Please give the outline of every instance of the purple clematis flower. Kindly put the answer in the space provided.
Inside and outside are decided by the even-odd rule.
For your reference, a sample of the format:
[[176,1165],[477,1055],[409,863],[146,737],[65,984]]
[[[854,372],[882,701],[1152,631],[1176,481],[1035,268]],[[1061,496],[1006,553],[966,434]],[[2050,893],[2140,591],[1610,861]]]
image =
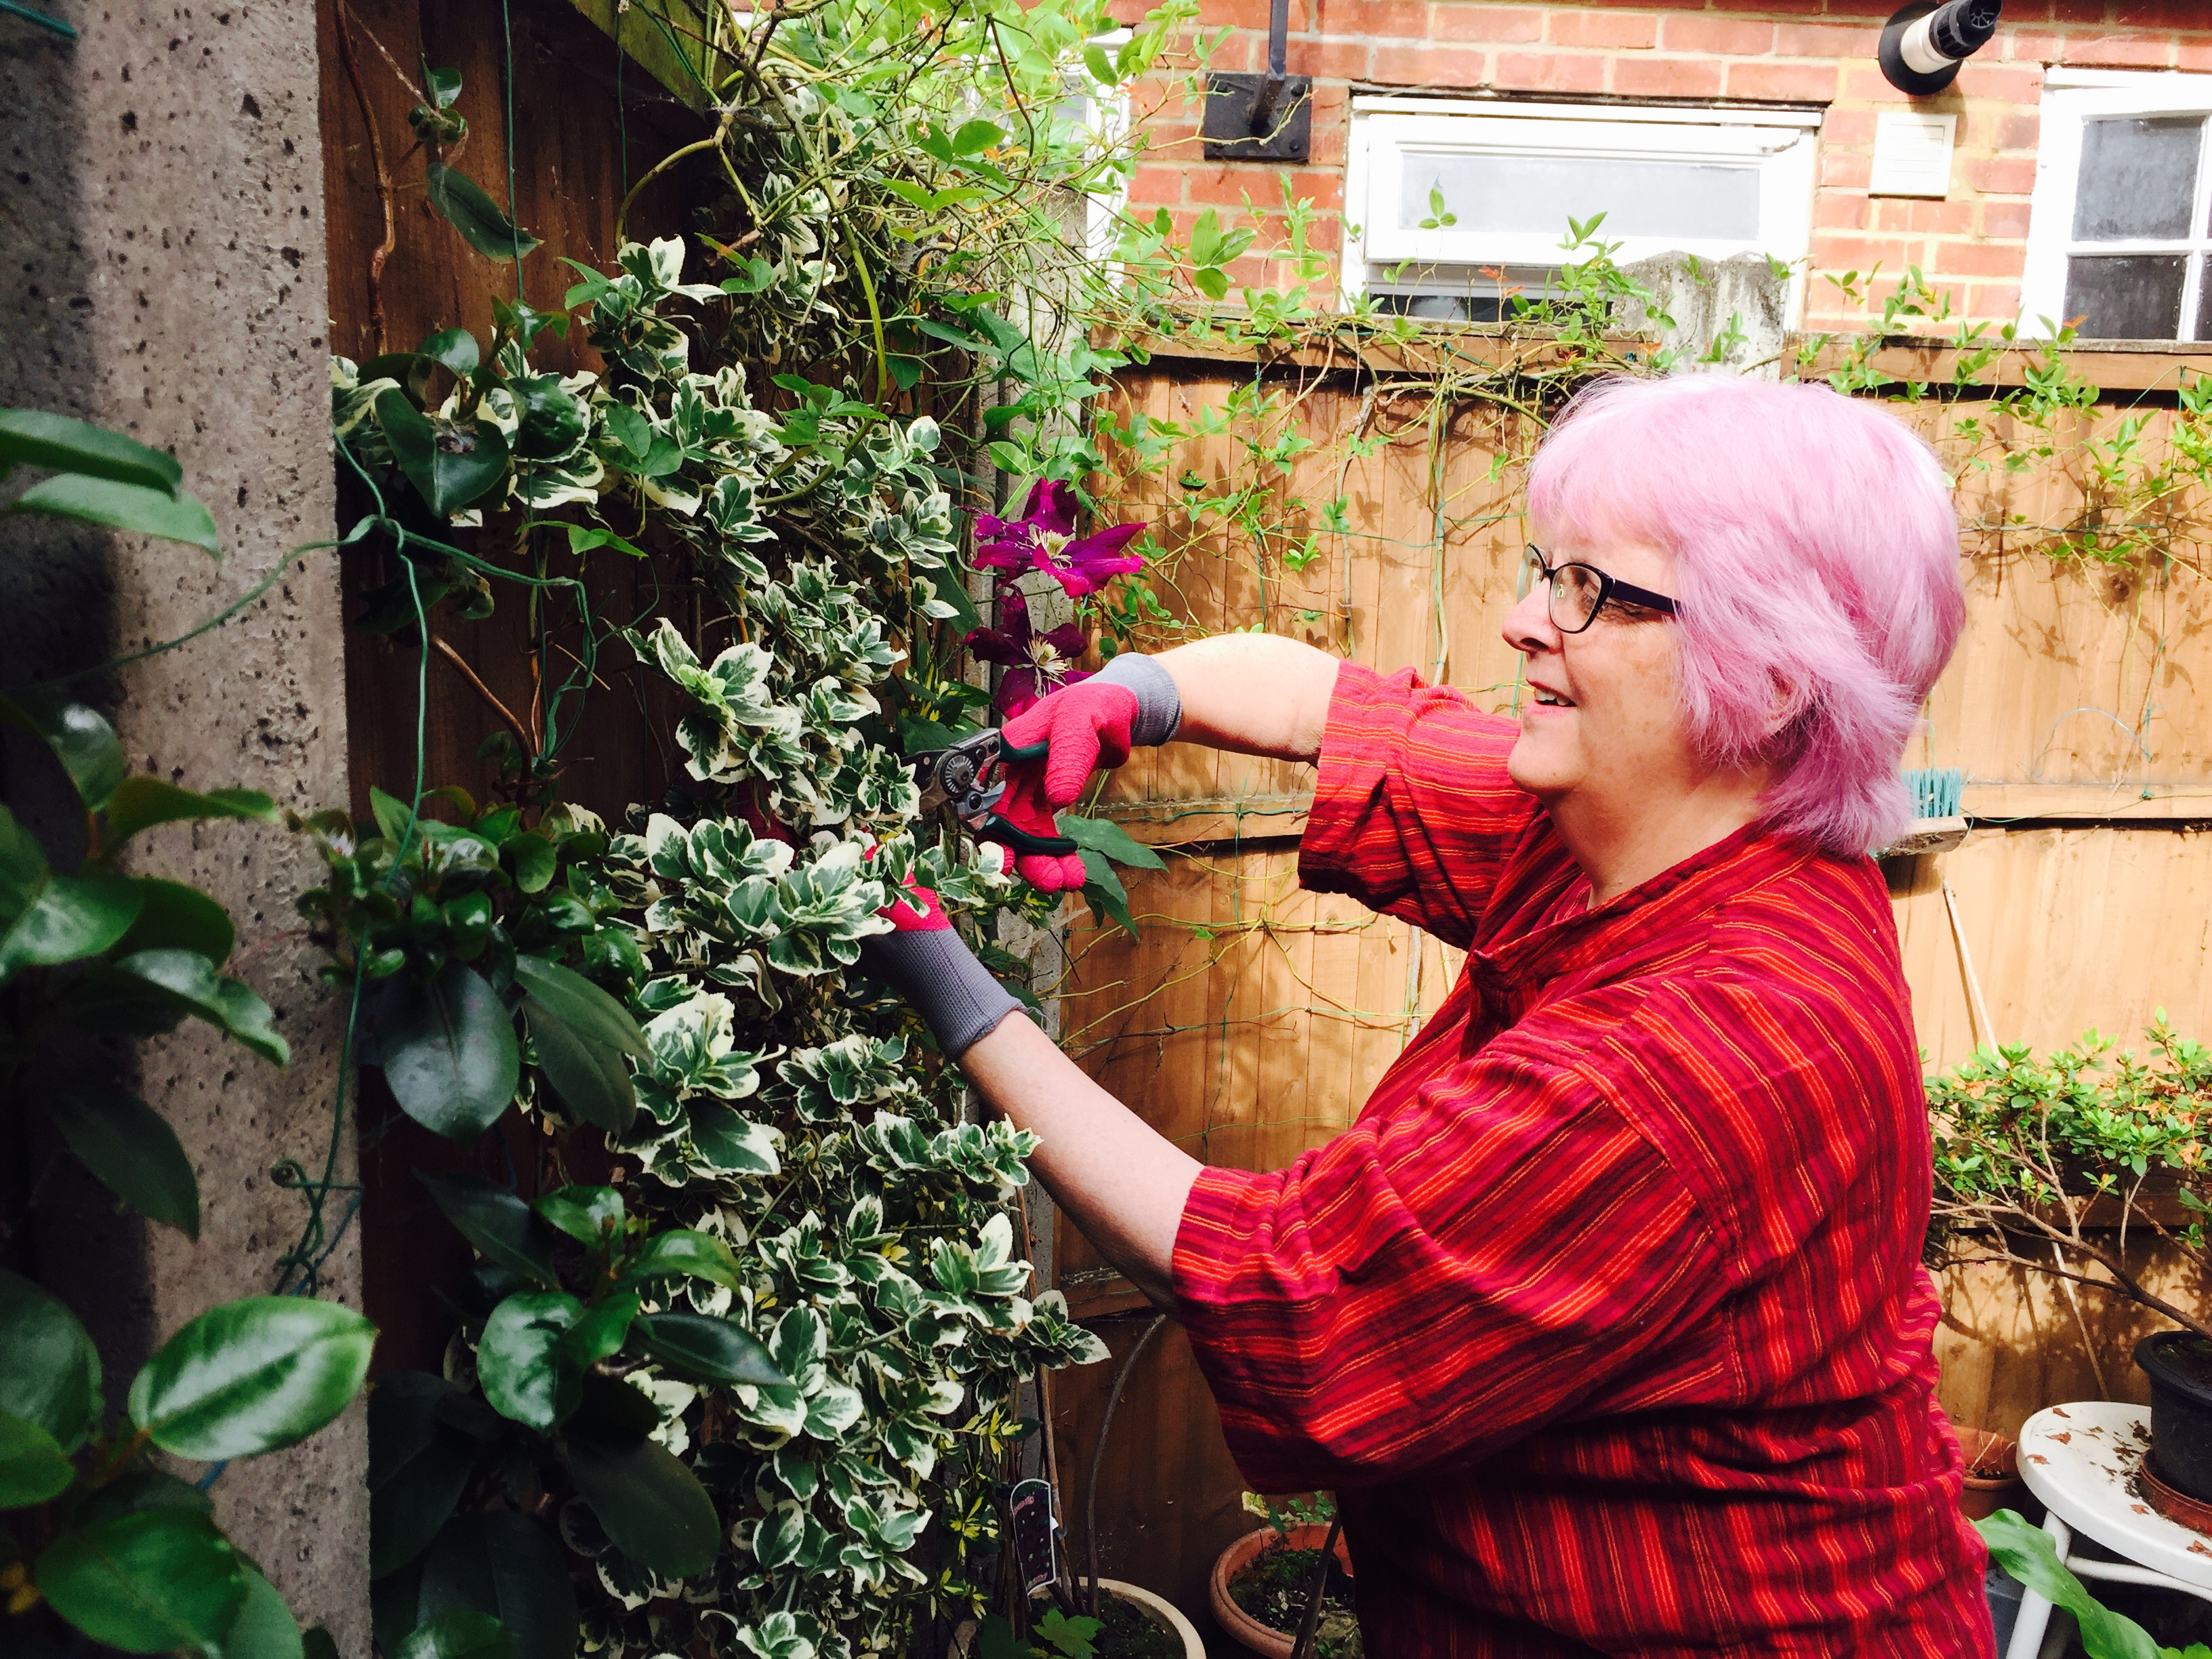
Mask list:
[[1076,536],[1077,505],[1073,489],[1062,481],[1043,481],[1032,488],[1020,519],[1007,521],[985,514],[977,520],[976,566],[1019,571],[1036,569],[1050,574],[1071,596],[1079,597],[1097,591],[1113,576],[1144,568],[1143,556],[1123,550],[1146,528],[1141,524],[1120,525],[1082,537]]
[[1072,665],[1088,648],[1088,640],[1081,629],[1071,622],[1041,634],[1033,633],[1026,606],[1017,593],[1004,598],[1011,608],[1006,629],[979,629],[966,635],[965,643],[977,658],[1007,667],[994,702],[1002,719],[1011,719],[1036,704],[1048,692],[1089,678],[1088,672],[1072,672]]

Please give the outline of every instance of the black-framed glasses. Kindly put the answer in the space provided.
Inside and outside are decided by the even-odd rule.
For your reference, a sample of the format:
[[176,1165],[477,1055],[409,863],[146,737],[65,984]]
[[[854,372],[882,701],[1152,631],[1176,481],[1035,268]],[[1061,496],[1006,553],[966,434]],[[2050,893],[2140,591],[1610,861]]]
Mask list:
[[1585,631],[1608,601],[1623,602],[1671,617],[1677,612],[1676,600],[1619,579],[1585,563],[1568,562],[1554,567],[1547,562],[1541,550],[1531,543],[1526,546],[1520,568],[1517,597],[1525,597],[1540,578],[1548,586],[1548,614],[1554,627],[1565,635]]

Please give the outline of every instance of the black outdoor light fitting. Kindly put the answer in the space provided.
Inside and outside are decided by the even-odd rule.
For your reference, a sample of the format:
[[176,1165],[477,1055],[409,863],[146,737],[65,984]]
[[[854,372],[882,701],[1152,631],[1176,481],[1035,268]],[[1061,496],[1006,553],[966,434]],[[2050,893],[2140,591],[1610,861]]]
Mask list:
[[1960,63],[1986,44],[1996,31],[2002,0],[1916,0],[1896,12],[1881,32],[1878,57],[1886,79],[1912,98],[1930,96],[1948,88],[1956,77]]
[[1202,154],[1208,160],[1262,161],[1304,161],[1310,155],[1311,116],[1311,77],[1285,74],[1289,0],[1272,0],[1267,74],[1208,73],[1201,124]]

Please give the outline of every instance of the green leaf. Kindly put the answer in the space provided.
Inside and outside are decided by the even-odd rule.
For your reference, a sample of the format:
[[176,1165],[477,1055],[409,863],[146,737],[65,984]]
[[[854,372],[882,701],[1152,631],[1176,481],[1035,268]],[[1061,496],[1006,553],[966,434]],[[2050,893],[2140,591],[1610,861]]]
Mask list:
[[551,1225],[584,1243],[605,1248],[612,1237],[618,1236],[627,1212],[620,1190],[612,1187],[571,1185],[541,1194],[534,1207]]
[[454,1610],[471,1610],[497,1618],[511,1640],[515,1659],[574,1659],[580,1632],[575,1595],[559,1548],[548,1526],[512,1511],[481,1511],[455,1517],[440,1534],[425,1560],[419,1595],[423,1615],[433,1617]]
[[66,1532],[46,1548],[35,1565],[34,1583],[58,1614],[94,1640],[131,1651],[150,1653],[218,1644],[248,1596],[247,1569],[207,1513],[185,1508],[161,1507],[130,1513]]
[[641,460],[651,449],[653,435],[652,426],[643,415],[628,404],[617,401],[605,404],[603,418],[608,429],[635,459]]
[[701,1160],[719,1174],[740,1173],[774,1176],[781,1169],[769,1129],[751,1122],[730,1106],[706,1099],[692,1108],[690,1121],[691,1139]]
[[1229,287],[1229,282],[1225,272],[1218,268],[1207,266],[1194,269],[1192,277],[1193,284],[1208,299],[1218,301],[1225,298]]
[[182,490],[182,468],[174,457],[100,427],[67,416],[35,410],[0,408],[0,474],[17,463],[57,471],[88,474],[172,495]]
[[552,844],[544,836],[530,830],[509,838],[501,847],[501,856],[513,871],[518,890],[528,895],[544,890],[550,883],[557,871],[557,860]]
[[512,1659],[513,1647],[500,1620],[470,1609],[458,1608],[445,1612],[418,1626],[400,1642],[392,1659]]
[[1127,890],[1103,854],[1087,847],[1080,849],[1087,877],[1082,892],[1092,909],[1094,920],[1102,922],[1109,916],[1133,939],[1139,933],[1128,907]]
[[1069,1618],[1057,1607],[1051,1607],[1034,1627],[1034,1633],[1067,1659],[1093,1659],[1095,1640],[1102,1627],[1100,1620],[1085,1616]]
[[700,1382],[788,1387],[793,1380],[776,1365],[765,1346],[749,1333],[728,1320],[696,1314],[659,1313],[640,1316],[632,1328],[647,1354],[656,1362]]
[[[100,955],[125,937],[143,902],[143,896],[128,879],[103,872],[76,877],[45,875],[42,854],[37,860],[41,875],[26,887],[9,878],[27,866],[27,859],[17,859],[15,847],[0,848],[0,983],[4,983],[22,968],[56,965]],[[10,817],[0,828],[0,840],[11,839],[10,832],[30,841]]]
[[1165,868],[1164,862],[1152,848],[1135,840],[1118,823],[1108,819],[1090,818],[1063,811],[1057,819],[1060,833],[1082,847],[1097,850],[1117,863],[1135,867],[1157,870]]
[[485,191],[469,177],[442,163],[434,162],[426,167],[425,180],[430,202],[477,252],[489,258],[503,260],[523,258],[540,246],[539,239],[516,227]]
[[159,1349],[136,1377],[128,1397],[131,1419],[161,1447],[179,1455],[209,1461],[258,1455],[298,1443],[334,1419],[359,1390],[367,1373],[376,1328],[354,1310],[301,1297],[257,1297],[219,1305],[189,1322]]
[[612,1133],[626,1133],[635,1115],[635,1099],[628,1065],[619,1051],[592,1042],[557,1017],[536,996],[526,996],[523,1006],[538,1066],[563,1103],[581,1118]]
[[101,1409],[101,1369],[98,1353],[81,1323],[59,1301],[24,1278],[0,1267],[0,1409],[40,1425],[67,1451],[76,1450],[98,1420]]
[[199,1235],[199,1202],[193,1166],[170,1125],[159,1113],[127,1090],[112,1083],[89,1080],[64,1086],[37,1102],[85,1166],[117,1196],[148,1218],[175,1227],[195,1241]]
[[383,838],[398,844],[406,841],[409,825],[416,818],[410,802],[398,799],[373,785],[369,793],[373,817]]
[[3,512],[69,518],[129,532],[190,544],[221,559],[220,538],[209,509],[192,495],[173,495],[165,491],[106,478],[67,472],[40,481],[18,496]]
[[219,965],[228,960],[235,945],[234,927],[222,905],[196,888],[159,878],[130,878],[143,900],[137,916],[115,948],[118,955],[131,955],[143,950],[177,949],[192,951]]
[[2089,1659],[2160,1659],[2160,1647],[2137,1623],[2099,1604],[2077,1578],[2059,1559],[2051,1537],[2010,1510],[2003,1510],[1975,1522],[1996,1564],[2021,1584],[2075,1614],[2080,1625],[2079,1638]]
[[574,1297],[558,1291],[520,1292],[506,1297],[488,1318],[477,1352],[478,1375],[486,1399],[502,1416],[539,1430],[550,1430],[575,1406],[576,1370],[565,1364],[560,1352],[562,1335],[581,1317],[582,1305]]
[[306,1659],[301,1632],[283,1597],[258,1572],[249,1568],[246,1570],[246,1594],[244,1604],[216,1651],[216,1659]]
[[720,1523],[711,1498],[686,1465],[647,1436],[592,1432],[569,1435],[562,1448],[570,1475],[611,1541],[623,1553],[665,1577],[681,1577],[710,1570],[720,1549]]
[[565,1335],[560,1346],[563,1359],[580,1373],[621,1350],[629,1326],[640,1312],[641,1298],[634,1293],[620,1293],[586,1310]]
[[336,1642],[325,1626],[316,1625],[301,1632],[302,1659],[343,1659]]
[[964,156],[977,154],[1004,141],[1007,135],[1004,130],[988,119],[978,118],[967,121],[951,136],[951,147],[955,155]]
[[580,556],[598,548],[609,547],[635,558],[644,559],[647,556],[644,550],[611,531],[591,526],[569,525],[565,526],[571,553]]
[[447,1524],[473,1469],[476,1448],[471,1438],[442,1419],[441,1407],[460,1394],[447,1379],[424,1372],[404,1371],[380,1375],[371,1391],[368,1405],[370,1534],[370,1576],[380,1579],[416,1559]]
[[214,1503],[210,1497],[179,1476],[139,1464],[127,1468],[105,1486],[84,1495],[73,1510],[72,1523],[82,1526],[135,1512],[158,1508],[179,1508],[211,1515]]
[[120,974],[142,982],[176,1010],[198,1017],[222,1030],[258,1054],[281,1066],[289,1063],[289,1045],[273,1029],[271,1012],[260,997],[240,981],[218,975],[216,964],[197,952],[183,950],[161,949],[137,951],[113,963]]
[[425,60],[421,63],[423,83],[435,108],[442,110],[451,107],[457,100],[462,89],[462,76],[458,70],[448,68],[430,68]]
[[416,1178],[428,1189],[447,1218],[490,1261],[545,1288],[558,1288],[558,1279],[552,1263],[553,1232],[524,1200],[495,1182],[469,1173],[434,1174],[417,1170]]
[[9,1413],[0,1410],[0,1510],[36,1505],[60,1494],[70,1486],[76,1474],[66,1452],[54,1437],[41,1425]]
[[435,332],[423,341],[420,354],[446,367],[458,377],[465,378],[475,372],[480,363],[480,349],[473,335],[465,329],[453,328]]
[[539,956],[518,954],[514,967],[515,976],[526,991],[569,1026],[601,1045],[615,1048],[641,1060],[651,1058],[652,1052],[636,1023],[623,1005],[604,989],[570,969]]
[[451,422],[436,422],[415,407],[404,392],[393,388],[379,394],[374,405],[375,416],[400,467],[433,514],[444,518],[468,508],[497,488],[509,473],[510,456],[506,438],[497,427],[483,421],[466,427]]
[[736,1291],[743,1285],[741,1271],[727,1245],[720,1239],[694,1230],[673,1229],[654,1235],[628,1266],[619,1282],[627,1286],[664,1278],[684,1276],[702,1278]]
[[167,822],[216,818],[247,818],[275,823],[279,816],[270,798],[258,791],[228,787],[202,793],[185,790],[152,776],[137,775],[126,778],[115,787],[106,805],[103,853],[109,854],[143,830]]
[[0,719],[41,738],[62,763],[87,810],[99,809],[127,774],[128,762],[111,723],[96,710],[82,703],[21,692],[11,697],[0,697]]
[[472,1139],[495,1121],[513,1098],[520,1080],[520,1052],[511,1015],[483,977],[463,963],[449,961],[434,979],[427,982],[410,975],[396,984],[376,1018],[379,1050],[387,1083],[407,1115],[434,1132],[455,1139]]

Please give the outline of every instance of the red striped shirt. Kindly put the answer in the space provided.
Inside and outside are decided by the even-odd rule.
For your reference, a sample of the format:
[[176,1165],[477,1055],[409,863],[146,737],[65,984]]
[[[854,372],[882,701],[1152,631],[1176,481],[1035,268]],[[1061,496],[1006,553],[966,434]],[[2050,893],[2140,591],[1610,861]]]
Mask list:
[[1347,892],[1470,953],[1449,1000],[1386,1074],[1352,1130],[1275,1174],[1207,1169],[1191,1194],[1174,1250],[1179,1308],[1245,1478],[1266,1492],[1338,1489],[1370,1656],[1992,1656],[1981,1542],[1958,1511],[1961,1460],[1935,1400],[1934,1293],[1918,1255],[1931,1192],[1929,1137],[1918,1056],[1888,898],[1875,866],[1745,830],[1599,908],[1545,811],[1507,777],[1516,724],[1475,712],[1457,693],[1346,665],[1340,675],[1300,865],[1306,887]]

